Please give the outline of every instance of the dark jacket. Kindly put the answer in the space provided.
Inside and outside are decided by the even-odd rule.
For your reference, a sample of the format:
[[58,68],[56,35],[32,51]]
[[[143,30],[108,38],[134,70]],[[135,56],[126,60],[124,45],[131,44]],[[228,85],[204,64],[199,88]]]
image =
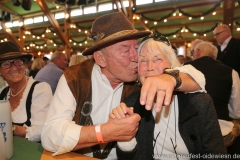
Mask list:
[[[194,93],[190,94],[178,93],[179,109],[179,131],[186,146],[188,150],[189,154],[211,154],[226,154],[226,150],[224,146],[219,125],[214,107],[211,99],[208,94],[200,93]],[[134,111],[140,114],[141,118],[139,129],[136,136],[137,144],[133,151],[127,152],[122,152],[117,146],[117,155],[120,160],[149,160],[153,159],[152,152],[153,154],[153,143],[154,127],[155,123],[151,111],[145,110],[145,107],[140,105],[139,98],[140,97],[139,93],[134,93],[125,101],[128,106],[134,106]],[[191,159],[195,159],[192,156]]]
[[219,61],[212,58],[208,56],[205,56],[190,62],[189,62],[185,64],[190,64],[198,70],[201,71],[204,75],[206,80],[206,84],[205,88],[207,92],[211,97],[215,106],[218,118],[221,119],[229,121],[233,120],[229,117],[229,114],[228,105],[231,94],[232,88],[232,68],[229,67],[225,65]]
[[232,68],[238,72],[238,73],[240,77],[240,39],[231,38],[231,39],[228,44],[226,48],[221,52],[220,47],[218,47],[218,51],[217,60],[221,61],[224,64]]

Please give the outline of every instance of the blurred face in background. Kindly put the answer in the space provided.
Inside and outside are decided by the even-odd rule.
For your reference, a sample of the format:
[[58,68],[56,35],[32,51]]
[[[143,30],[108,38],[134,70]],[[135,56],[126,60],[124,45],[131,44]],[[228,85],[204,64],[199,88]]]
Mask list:
[[222,26],[217,27],[214,31],[213,30],[214,37],[219,45],[223,44],[225,40],[231,36],[229,32],[229,30]]
[[54,62],[60,69],[65,70],[68,66],[68,62],[69,64],[68,59],[65,54],[61,54],[59,58],[55,58],[54,61]]
[[42,63],[43,67],[48,64],[48,60],[43,60],[43,62]]

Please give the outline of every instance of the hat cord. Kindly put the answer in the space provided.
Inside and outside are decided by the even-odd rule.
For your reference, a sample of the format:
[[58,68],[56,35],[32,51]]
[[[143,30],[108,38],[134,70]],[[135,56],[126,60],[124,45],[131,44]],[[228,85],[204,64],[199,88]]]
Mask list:
[[15,97],[26,87],[28,79],[27,79],[23,87],[24,88],[22,88],[15,94],[16,95],[12,94],[12,89],[10,93],[11,93],[11,96]]

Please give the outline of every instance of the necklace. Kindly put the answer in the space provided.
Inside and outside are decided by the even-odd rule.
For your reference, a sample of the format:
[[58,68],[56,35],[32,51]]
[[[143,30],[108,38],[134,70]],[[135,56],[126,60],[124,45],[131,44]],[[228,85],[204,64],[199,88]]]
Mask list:
[[16,97],[26,86],[28,80],[26,78],[26,82],[23,87],[23,88],[20,89],[19,92],[17,92],[14,96],[14,93],[13,95],[11,90],[11,96]]

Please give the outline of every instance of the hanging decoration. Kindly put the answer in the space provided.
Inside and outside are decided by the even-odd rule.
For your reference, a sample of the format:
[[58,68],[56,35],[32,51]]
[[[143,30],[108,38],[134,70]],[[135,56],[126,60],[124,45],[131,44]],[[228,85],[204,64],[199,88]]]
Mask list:
[[240,22],[236,21],[235,20],[235,24],[239,26],[240,26]]
[[47,28],[43,29],[42,29],[40,33],[38,29],[38,32],[34,32],[34,30],[30,30],[31,35],[40,36],[41,36],[45,33]]
[[82,40],[80,41],[73,40],[75,39],[70,37],[71,40],[76,43],[83,43],[88,39],[86,38]]
[[38,48],[36,47],[40,48],[48,44],[46,43],[48,42],[46,42],[39,44],[39,41],[38,43],[30,42],[31,43],[27,43],[24,45],[25,47],[26,48],[30,46],[31,47],[33,47]]
[[59,43],[57,40],[53,39],[52,41],[56,44],[58,45],[62,45],[62,44],[61,40]]
[[205,12],[197,15],[195,14],[190,14],[186,12],[185,12],[180,8],[173,9],[170,13],[165,16],[164,16],[160,18],[150,18],[144,15],[145,14],[140,14],[140,16],[146,20],[151,21],[161,21],[170,17],[171,17],[174,12],[178,11],[178,12],[183,14],[185,16],[195,18],[199,18],[203,16],[207,15],[213,12],[216,8],[220,6],[222,2],[222,0],[220,1],[212,7],[212,8]]
[[197,31],[193,30],[187,26],[184,27],[188,30],[188,31],[192,33],[196,33],[200,35],[202,35],[202,34],[210,32],[214,30],[218,25],[218,23],[216,23],[213,27],[207,30],[201,31]]
[[161,21],[170,17],[171,16],[173,16],[171,15],[179,9],[175,9],[173,10],[168,14],[167,15],[160,18],[156,18],[156,19],[146,17],[144,14],[140,14],[140,17],[144,18],[145,20],[152,21]]
[[221,5],[222,0],[220,1],[216,4],[215,3],[214,7],[203,13],[197,15],[193,14],[188,14],[190,13],[185,12],[180,8],[179,7],[179,12],[183,14],[185,16],[195,18],[199,18],[203,16],[207,15],[211,13],[218,7]]
[[[205,33],[212,32],[219,24],[220,23],[216,23],[213,27],[207,30],[201,31],[197,31],[193,30],[187,26],[182,27],[173,32],[166,34],[164,34],[160,32],[155,29],[152,29],[153,33],[159,34],[167,37],[172,36],[182,31],[184,28],[188,30],[188,32],[193,33],[195,33],[199,35],[203,35]],[[240,26],[240,23],[239,24]]]
[[172,35],[176,34],[181,31],[183,27],[181,27],[181,28],[177,30],[174,32],[166,34],[164,34],[154,29],[152,30],[154,34],[155,33],[162,35],[166,37],[172,36]]
[[91,29],[91,25],[90,27],[84,27],[80,26],[77,22],[76,25],[78,28],[78,29],[85,30],[90,30]]

